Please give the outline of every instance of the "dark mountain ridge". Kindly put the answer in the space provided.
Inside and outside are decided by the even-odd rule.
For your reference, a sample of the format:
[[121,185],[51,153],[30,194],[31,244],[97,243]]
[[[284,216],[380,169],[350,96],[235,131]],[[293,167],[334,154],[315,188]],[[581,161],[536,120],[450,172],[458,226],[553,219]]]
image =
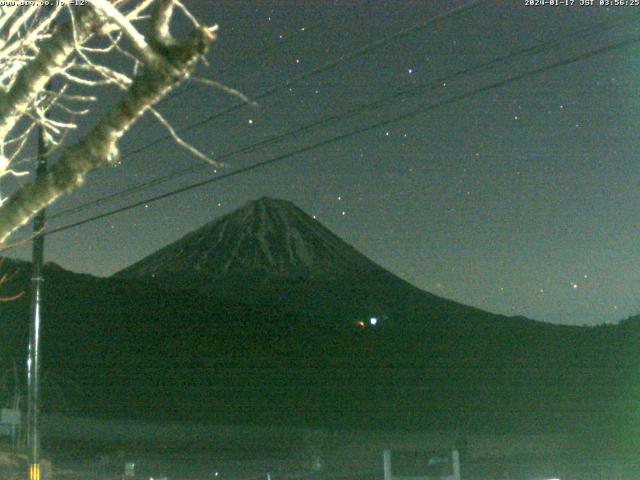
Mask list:
[[487,312],[439,297],[419,289],[379,266],[289,201],[263,197],[203,226],[117,273],[113,277],[145,280],[163,286],[205,290],[215,289],[217,294],[245,302],[260,301],[296,304],[302,307],[314,302],[337,308],[343,308],[351,302],[370,305],[369,315],[383,314],[382,305],[391,302],[406,310],[418,308],[430,312],[429,318],[435,320],[446,317],[450,319],[467,316],[499,318]]
[[390,274],[360,253],[289,201],[264,197],[258,200],[249,202],[239,209],[209,223],[116,274],[117,277],[129,277],[160,276],[173,274],[218,276],[235,275],[261,277],[270,276],[311,278],[321,276],[362,276],[367,275],[388,277]]
[[[235,219],[233,213],[200,229],[116,275],[105,279],[75,274],[50,264],[46,269],[43,336],[44,364],[48,386],[44,389],[46,410],[86,415],[265,424],[330,425],[346,428],[439,428],[528,430],[637,425],[631,392],[638,387],[633,373],[640,362],[640,330],[634,324],[589,328],[553,325],[518,317],[504,317],[443,299],[415,288],[367,259],[322,227],[310,223],[308,217],[291,204],[267,199],[248,204]],[[2,366],[22,365],[26,350],[28,296],[0,305],[3,322],[0,337]],[[3,268],[16,273],[3,287],[8,294],[29,290],[29,264],[7,260]],[[283,236],[294,230],[292,246],[277,250]],[[232,249],[234,255],[213,254],[211,245]],[[277,225],[269,225],[265,219],[278,217]]]

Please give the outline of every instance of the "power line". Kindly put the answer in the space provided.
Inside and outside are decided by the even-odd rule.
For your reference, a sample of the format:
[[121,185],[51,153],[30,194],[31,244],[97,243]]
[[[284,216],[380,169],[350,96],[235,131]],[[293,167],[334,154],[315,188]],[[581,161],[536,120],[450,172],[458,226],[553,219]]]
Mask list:
[[[333,121],[339,121],[359,115],[365,111],[379,106],[387,102],[416,96],[422,91],[435,88],[443,82],[448,82],[463,76],[484,71],[495,65],[512,60],[525,55],[534,55],[541,52],[550,53],[550,47],[565,47],[568,40],[583,37],[604,31],[628,22],[629,21],[604,22],[575,31],[562,37],[541,43],[537,41],[534,45],[517,50],[476,65],[459,70],[453,73],[410,88],[389,94],[371,102],[363,103],[341,112],[327,115],[311,123],[284,133],[274,135],[257,143],[252,144],[233,151],[216,158],[217,161],[223,161],[229,158],[242,154],[250,153],[272,144],[277,143],[289,137],[293,137]],[[198,171],[210,167],[208,164],[199,163],[195,165],[168,173],[117,192],[112,193],[78,206],[68,208],[50,216],[51,219],[83,211],[102,204]]]
[[[303,28],[298,30],[284,38],[282,41],[276,41],[246,56],[241,59],[226,66],[221,69],[220,74],[228,70],[245,64],[256,58],[262,56],[271,51],[282,48],[283,45],[295,39],[297,35],[302,33],[307,34],[315,30],[320,27],[325,26],[335,20],[342,19],[346,15],[342,12],[337,12],[333,15],[330,15],[325,17],[321,20]],[[368,6],[373,2],[369,0],[366,7],[357,6],[351,9],[356,10],[360,8],[367,8],[367,12],[371,13]]]
[[[373,51],[391,42],[425,29],[433,24],[450,17],[464,13],[479,6],[488,0],[470,0],[462,5],[412,26],[401,30],[391,35],[370,43],[352,52],[343,55],[318,67],[294,76],[285,82],[271,87],[250,98],[254,101],[262,100],[307,78],[330,70],[341,64],[355,59]],[[247,103],[241,102],[206,117],[190,125],[176,130],[176,134],[182,134],[244,107]],[[122,159],[127,158],[166,140],[171,139],[173,135],[167,134],[149,142],[142,146],[129,151],[123,154]]]
[[[414,33],[450,16],[460,14],[478,6],[486,0],[473,0],[435,17],[431,18],[364,46],[348,54],[342,56],[321,66],[293,77],[282,84],[275,85],[256,96],[252,100],[259,100],[267,97],[300,81],[312,76],[329,70],[344,62],[355,59],[392,41]],[[180,134],[198,127],[246,105],[242,102],[216,113],[185,127],[176,130],[176,133]],[[173,137],[169,135],[165,135],[126,153],[121,157],[124,159]],[[55,218],[79,210],[73,207],[52,215],[50,218]],[[129,194],[130,189],[125,190]]]
[[[326,17],[321,20],[310,25],[302,30],[297,30],[290,34],[280,41],[274,41],[262,48],[256,50],[233,62],[218,69],[217,74],[222,75],[230,70],[234,69],[251,61],[257,58],[265,55],[277,49],[281,49],[287,44],[296,39],[301,34],[307,34],[315,30],[320,27],[327,25],[330,21],[342,18],[343,14],[339,13]],[[159,101],[156,105],[157,106],[167,102],[184,94],[187,91],[183,88],[169,94]]]
[[[636,44],[640,42],[640,35],[630,39],[612,44],[543,66],[519,74],[490,84],[465,93],[459,94],[427,106],[418,108],[382,121],[312,144],[287,153],[279,155],[268,160],[255,163],[228,173],[201,181],[158,195],[122,207],[44,232],[44,235],[50,235],[64,231],[83,225],[147,204],[167,198],[232,177],[237,176],[282,161],[299,154],[308,152],[324,146],[338,142],[372,130],[405,120],[441,107],[455,103],[473,96],[503,87],[510,84],[560,67],[565,66],[596,56],[605,54],[615,50]],[[13,247],[9,247],[0,251],[6,251]]]

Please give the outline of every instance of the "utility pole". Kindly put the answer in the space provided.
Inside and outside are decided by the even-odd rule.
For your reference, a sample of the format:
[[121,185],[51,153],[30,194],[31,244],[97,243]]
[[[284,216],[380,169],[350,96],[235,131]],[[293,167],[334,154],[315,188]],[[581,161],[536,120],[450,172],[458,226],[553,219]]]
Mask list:
[[[28,399],[27,426],[27,441],[29,468],[29,480],[40,480],[40,441],[39,428],[40,378],[40,343],[43,277],[44,239],[43,231],[45,224],[45,209],[43,208],[34,216],[33,227],[34,237],[32,243],[32,266],[31,289],[30,318],[30,331],[27,366]],[[47,174],[47,148],[44,127],[40,125],[38,131],[38,153],[36,171],[36,178],[40,179]]]

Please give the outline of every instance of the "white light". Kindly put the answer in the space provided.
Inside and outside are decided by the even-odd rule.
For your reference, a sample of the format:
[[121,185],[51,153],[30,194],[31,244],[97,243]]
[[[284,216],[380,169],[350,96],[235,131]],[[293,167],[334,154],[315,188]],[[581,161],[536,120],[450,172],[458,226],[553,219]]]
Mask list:
[[378,321],[379,320],[375,317],[371,317],[370,320],[370,324],[372,325],[376,325]]

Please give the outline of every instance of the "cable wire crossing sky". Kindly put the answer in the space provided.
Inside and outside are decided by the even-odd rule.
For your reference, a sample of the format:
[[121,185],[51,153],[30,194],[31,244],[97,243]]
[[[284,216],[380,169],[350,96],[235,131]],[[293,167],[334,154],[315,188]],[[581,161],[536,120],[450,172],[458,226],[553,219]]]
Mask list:
[[[564,324],[596,324],[616,321],[639,313],[638,176],[639,126],[637,80],[640,73],[640,7],[615,7],[576,1],[564,7],[532,7],[521,1],[442,2],[223,2],[212,8],[210,2],[193,1],[193,12],[206,24],[219,23],[219,36],[208,57],[208,65],[194,76],[221,83],[243,94],[249,102],[202,82],[187,82],[157,106],[183,138],[225,167],[212,167],[167,138],[149,114],[121,142],[122,157],[116,166],[90,174],[82,189],[56,203],[48,213],[46,259],[71,270],[107,277],[202,225],[263,195],[290,200],[374,261],[423,290],[486,310]],[[28,245],[11,250],[10,255],[28,258]]]

